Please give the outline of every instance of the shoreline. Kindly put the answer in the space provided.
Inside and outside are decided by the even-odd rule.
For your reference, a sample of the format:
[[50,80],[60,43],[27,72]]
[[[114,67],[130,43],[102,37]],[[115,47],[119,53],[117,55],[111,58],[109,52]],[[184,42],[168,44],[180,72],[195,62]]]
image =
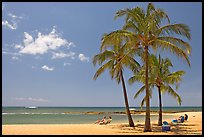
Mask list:
[[[185,134],[190,135],[202,135],[202,112],[180,112],[178,113],[173,113],[171,114],[175,116],[175,118],[186,113],[187,113],[189,117],[188,121],[183,122],[185,123],[180,123],[176,125],[171,125],[171,131],[165,132],[161,132],[161,127],[157,126],[157,120],[153,121],[151,121],[152,128],[152,132],[143,132],[144,124],[144,123],[139,122],[135,122],[135,128],[128,127],[128,123],[111,123],[107,125],[87,124],[30,124],[8,125],[2,125],[2,135],[109,135],[107,134],[114,135],[147,135],[161,135],[159,134],[166,135],[178,135],[176,134],[183,135]],[[172,119],[163,119],[163,121],[166,121],[170,123]]]

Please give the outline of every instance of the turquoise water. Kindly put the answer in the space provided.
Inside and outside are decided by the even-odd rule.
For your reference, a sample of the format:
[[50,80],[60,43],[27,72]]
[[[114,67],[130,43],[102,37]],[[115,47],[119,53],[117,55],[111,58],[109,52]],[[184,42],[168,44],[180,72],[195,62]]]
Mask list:
[[[104,116],[112,116],[113,121],[111,122],[114,123],[122,122],[126,123],[128,122],[126,114],[116,114],[113,112],[125,112],[125,108],[123,107],[39,107],[35,109],[30,109],[23,107],[2,107],[2,124],[89,124],[94,123],[97,119],[101,119]],[[165,107],[164,106],[163,111],[202,111],[202,107]],[[132,117],[135,122],[140,121],[140,122],[145,120],[145,115],[132,115]],[[88,112],[105,112],[102,114],[85,114]],[[157,120],[159,116],[155,115],[151,115],[151,120]],[[163,119],[168,118],[173,118],[173,116],[169,115],[165,115],[164,114]],[[157,111],[159,107],[151,107],[151,110],[153,110]],[[141,110],[140,107],[134,107],[135,110]],[[145,111],[145,108],[141,109]]]

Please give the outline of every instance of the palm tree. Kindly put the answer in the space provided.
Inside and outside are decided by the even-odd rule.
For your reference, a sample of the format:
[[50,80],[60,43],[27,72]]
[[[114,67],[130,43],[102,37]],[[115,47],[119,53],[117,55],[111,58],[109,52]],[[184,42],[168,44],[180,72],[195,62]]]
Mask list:
[[[178,85],[180,81],[181,83],[181,76],[185,74],[185,72],[180,70],[181,71],[172,72],[172,74],[168,68],[173,66],[171,62],[168,58],[164,59],[161,59],[160,54],[158,60],[155,55],[151,55],[150,60],[150,67],[151,72],[149,78],[149,87],[154,88],[152,87],[156,86],[158,90],[159,100],[159,113],[158,126],[161,126],[162,124],[162,104],[161,93],[163,92],[167,92],[173,96],[175,98],[177,98],[178,104],[181,105],[181,99],[180,97],[172,87],[171,85],[172,85],[176,84],[176,90],[178,89]],[[145,76],[144,75],[144,67],[142,71],[142,68],[139,74],[138,72],[139,75],[135,75],[130,78],[128,82],[131,84],[135,82],[136,81],[141,81],[144,83]],[[144,89],[145,85],[135,94],[134,98],[138,98],[136,97],[144,91]],[[145,97],[142,101],[141,106],[142,107],[145,101]],[[151,91],[150,93],[152,93]]]
[[[150,101],[149,97],[148,76],[148,56],[150,48],[156,50],[159,48],[167,50],[186,60],[190,67],[190,62],[187,55],[191,53],[191,46],[186,42],[181,39],[181,37],[177,38],[172,35],[179,35],[185,37],[190,40],[191,36],[190,31],[188,26],[184,24],[170,24],[170,20],[168,16],[164,11],[160,9],[156,9],[152,3],[149,3],[146,11],[139,7],[134,8],[130,9],[119,10],[116,14],[115,19],[122,16],[126,16],[125,20],[125,24],[122,30],[118,30],[114,31],[107,35],[107,39],[118,38],[124,38],[128,39],[132,46],[132,49],[142,48],[144,52],[145,70],[145,74],[146,104],[146,113],[144,131],[151,131],[150,116]],[[163,21],[167,21],[169,24],[162,26]]]
[[[101,75],[107,68],[109,71],[112,79],[116,79],[119,85],[120,81],[122,81],[123,90],[125,103],[127,115],[128,116],[129,124],[130,127],[134,127],[134,123],[131,116],[129,109],[128,97],[127,94],[124,77],[123,74],[124,67],[128,67],[129,68],[133,71],[136,72],[138,67],[140,66],[139,63],[132,57],[134,56],[136,51],[133,50],[129,51],[130,49],[129,43],[127,41],[122,47],[122,39],[112,39],[111,41],[107,41],[106,39],[106,35],[105,34],[102,40],[102,44],[101,53],[98,54],[94,56],[93,61],[94,66],[95,66],[97,62],[100,65],[102,65],[97,71],[94,76],[94,80],[96,80],[100,74]],[[110,50],[106,50],[109,46]],[[126,54],[129,53],[128,55]]]

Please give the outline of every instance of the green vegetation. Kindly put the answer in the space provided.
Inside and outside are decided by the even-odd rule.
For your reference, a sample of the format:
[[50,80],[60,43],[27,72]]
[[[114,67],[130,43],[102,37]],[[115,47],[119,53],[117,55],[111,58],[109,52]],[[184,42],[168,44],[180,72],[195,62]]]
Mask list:
[[[178,84],[182,81],[181,76],[185,74],[185,72],[180,70],[180,71],[173,72],[171,73],[169,69],[169,67],[173,67],[172,63],[171,62],[168,58],[164,59],[161,59],[160,54],[158,60],[155,55],[151,55],[149,59],[150,64],[149,69],[150,70],[149,74],[149,79],[150,95],[151,98],[152,94],[152,89],[153,87],[157,87],[158,91],[159,101],[159,113],[158,126],[161,126],[162,124],[162,104],[161,93],[167,92],[175,98],[177,98],[178,104],[181,105],[181,99],[180,97],[172,87],[171,85],[176,85],[176,91],[178,88]],[[144,83],[145,83],[145,76],[144,71],[145,73],[145,69],[143,66],[142,68],[140,71],[140,72],[133,76],[129,79],[129,83],[132,84],[137,81]],[[143,91],[144,93],[145,85],[141,87],[135,95],[134,98],[137,98],[139,94],[141,94]],[[144,104],[145,100],[146,97],[144,97],[141,103],[141,108]]]
[[[123,68],[126,67],[130,68],[133,71],[137,71],[138,66],[139,68],[139,63],[133,58],[136,52],[135,50],[131,50],[129,43],[127,41],[123,46],[122,43],[123,39],[117,39],[109,41],[109,39],[106,39],[106,35],[104,35],[103,40],[101,47],[101,53],[98,54],[94,56],[93,60],[93,64],[96,65],[97,62],[100,65],[102,65],[97,71],[94,76],[94,79],[98,79],[96,78],[103,73],[105,69],[108,69],[110,73],[112,79],[116,79],[119,85],[120,81],[122,81],[122,84],[125,102],[126,110],[129,122],[130,127],[134,127],[134,123],[131,116],[129,109],[128,98],[127,96],[125,82],[123,74]],[[111,50],[107,50],[108,46],[110,49]],[[111,45],[113,46],[109,46],[110,45]]]
[[[161,9],[156,9],[152,3],[149,3],[146,10],[139,7],[137,7],[130,9],[126,9],[120,10],[116,12],[115,19],[125,16],[125,23],[122,29],[114,31],[108,34],[104,35],[100,49],[101,53],[95,56],[93,62],[95,65],[97,61],[100,66],[104,61],[108,60],[96,73],[94,77],[96,79],[105,69],[109,69],[111,76],[119,82],[122,80],[124,94],[127,112],[129,112],[129,109],[126,92],[124,79],[123,76],[123,66],[130,68],[136,75],[140,73],[136,73],[138,69],[139,64],[133,57],[137,56],[141,57],[144,69],[144,81],[145,85],[142,90],[145,89],[146,93],[144,102],[146,102],[146,113],[144,131],[151,131],[150,114],[150,98],[151,96],[149,86],[149,76],[153,72],[149,71],[150,64],[149,56],[151,49],[155,51],[158,49],[167,50],[181,58],[185,60],[190,67],[190,62],[188,56],[191,52],[191,46],[181,38],[183,37],[189,39],[190,41],[191,37],[190,31],[188,26],[184,24],[171,24],[168,15]],[[161,87],[160,86],[159,90],[166,90],[173,95],[173,88]],[[128,114],[129,122],[130,126],[134,125],[131,119],[130,114]],[[165,81],[159,81],[160,79],[158,77],[159,84]],[[107,48],[111,48],[111,51],[106,50]],[[178,75],[181,76],[180,72]]]

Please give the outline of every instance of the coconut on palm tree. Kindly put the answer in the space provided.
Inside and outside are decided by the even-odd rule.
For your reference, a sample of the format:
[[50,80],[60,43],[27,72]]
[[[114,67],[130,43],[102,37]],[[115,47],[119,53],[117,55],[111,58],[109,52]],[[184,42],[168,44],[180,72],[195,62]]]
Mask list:
[[[139,7],[128,9],[119,10],[116,14],[115,18],[122,17],[120,16],[125,16],[125,24],[122,30],[117,30],[112,32],[106,36],[107,39],[111,39],[114,37],[115,39],[119,38],[123,38],[128,39],[128,42],[132,45],[132,49],[142,48],[144,52],[145,73],[146,104],[146,113],[144,131],[151,131],[150,116],[150,101],[149,97],[148,76],[148,66],[149,64],[148,59],[148,55],[151,49],[155,50],[159,48],[163,49],[168,50],[173,53],[187,61],[188,65],[191,65],[187,55],[191,53],[191,46],[180,37],[173,37],[176,35],[185,37],[190,40],[191,36],[190,31],[188,26],[184,24],[171,24],[168,15],[161,9],[156,9],[152,3],[149,3],[146,11]],[[167,25],[163,25],[165,22],[162,21],[167,21]]]
[[121,39],[114,39],[114,38],[110,41],[106,39],[106,35],[105,34],[102,40],[101,51],[101,52],[93,57],[93,63],[95,66],[98,62],[99,65],[102,65],[97,71],[94,76],[95,81],[98,77],[100,75],[107,69],[110,73],[112,79],[116,79],[119,85],[120,81],[122,81],[122,83],[123,91],[125,103],[127,116],[128,116],[129,124],[130,127],[134,127],[134,123],[131,116],[129,108],[128,98],[126,89],[124,77],[123,75],[124,67],[128,67],[129,68],[133,71],[135,72],[140,65],[139,64],[133,57],[134,57],[136,51],[132,50],[130,52],[130,46],[128,42],[124,43],[125,42]]
[[[151,55],[150,58],[150,67],[149,67],[151,71],[149,77],[149,86],[151,90],[153,87],[157,87],[158,91],[159,101],[159,113],[158,126],[161,126],[162,124],[162,104],[161,93],[167,92],[175,98],[177,99],[179,105],[181,105],[181,99],[180,97],[173,88],[173,87],[171,86],[176,85],[176,90],[178,89],[178,85],[180,81],[181,83],[181,76],[185,74],[185,72],[181,70],[179,71],[173,72],[171,73],[169,69],[169,68],[173,66],[171,62],[168,58],[164,59],[161,59],[160,54],[158,60],[155,55]],[[144,69],[145,68],[141,69],[139,73],[131,77],[128,82],[131,84],[135,82],[135,81],[139,81],[144,83],[145,80]],[[137,98],[139,94],[140,94],[144,91],[145,85],[141,87],[135,95],[134,98]],[[145,101],[145,97],[142,101],[141,106],[142,107]],[[151,93],[150,95],[153,93],[151,92],[149,93]]]

